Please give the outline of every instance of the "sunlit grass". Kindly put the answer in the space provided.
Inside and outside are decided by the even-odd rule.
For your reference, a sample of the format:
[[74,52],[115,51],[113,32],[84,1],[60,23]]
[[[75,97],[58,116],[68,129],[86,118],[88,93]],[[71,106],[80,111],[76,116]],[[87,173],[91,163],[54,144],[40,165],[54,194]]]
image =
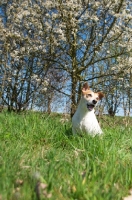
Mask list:
[[126,129],[124,124],[121,123],[116,126],[111,127],[104,123],[103,125],[104,135],[100,137],[92,137],[88,135],[78,136],[73,136],[71,132],[71,121],[62,123],[60,120],[62,116],[57,114],[51,115],[36,113],[23,113],[19,115],[17,114],[3,112],[0,116],[0,199],[5,200],[21,199],[25,200],[46,199],[60,200],[62,199],[67,200],[71,199],[86,200],[101,200],[122,199],[128,192],[132,185],[132,129],[129,125]]

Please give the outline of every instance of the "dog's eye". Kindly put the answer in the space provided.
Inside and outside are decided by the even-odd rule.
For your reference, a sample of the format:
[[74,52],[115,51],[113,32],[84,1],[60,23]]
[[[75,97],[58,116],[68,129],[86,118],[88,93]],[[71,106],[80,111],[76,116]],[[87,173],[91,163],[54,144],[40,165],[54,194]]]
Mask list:
[[96,100],[98,101],[99,99],[97,96]]
[[86,94],[86,98],[91,97],[93,96],[90,94]]

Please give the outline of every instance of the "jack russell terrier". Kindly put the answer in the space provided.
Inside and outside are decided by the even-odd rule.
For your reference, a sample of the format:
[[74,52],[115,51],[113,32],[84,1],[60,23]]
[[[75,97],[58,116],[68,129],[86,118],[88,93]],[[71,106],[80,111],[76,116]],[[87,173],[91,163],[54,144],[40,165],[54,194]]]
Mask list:
[[91,91],[87,83],[84,83],[82,90],[82,96],[80,102],[76,111],[72,119],[72,128],[73,134],[77,133],[81,133],[85,132],[91,134],[91,135],[102,134],[102,131],[99,124],[97,120],[94,112],[94,108],[99,100],[101,100],[104,96],[105,95],[101,92],[93,93],[95,92]]

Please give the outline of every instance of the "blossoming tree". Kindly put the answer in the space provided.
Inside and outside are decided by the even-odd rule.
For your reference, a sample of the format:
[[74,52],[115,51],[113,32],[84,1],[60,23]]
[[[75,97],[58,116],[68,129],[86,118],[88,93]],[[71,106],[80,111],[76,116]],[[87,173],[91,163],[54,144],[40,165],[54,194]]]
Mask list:
[[[30,71],[30,67],[26,66],[28,60],[32,59],[35,67],[31,75],[35,74],[37,70],[41,69],[43,73],[48,68],[51,66],[57,70],[61,70],[68,78],[67,86],[69,86],[69,90],[71,94],[71,115],[74,114],[80,90],[80,81],[93,80],[97,81],[98,79],[113,75],[113,68],[115,66],[119,72],[125,69],[120,63],[113,62],[113,60],[124,55],[130,56],[131,46],[131,21],[132,17],[131,12],[131,1],[127,0],[107,0],[103,1],[99,0],[98,1],[88,0],[44,0],[46,1],[38,0],[33,1],[31,0],[3,0],[0,5],[5,5],[4,9],[6,12],[6,22],[1,21],[1,40],[2,48],[1,65],[4,69],[4,75],[7,74],[8,69],[13,70],[12,66],[24,68],[23,72],[28,68]],[[110,58],[113,65],[111,68],[105,67],[107,66],[103,63]]]

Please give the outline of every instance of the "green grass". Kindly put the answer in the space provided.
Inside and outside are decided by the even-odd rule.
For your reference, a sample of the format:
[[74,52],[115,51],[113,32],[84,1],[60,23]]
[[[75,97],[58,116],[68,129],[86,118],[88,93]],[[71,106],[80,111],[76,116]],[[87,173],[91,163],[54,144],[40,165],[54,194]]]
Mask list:
[[[78,136],[73,136],[71,130],[71,121],[62,123],[60,120],[62,116],[58,114],[49,115],[40,113],[24,113],[18,114],[4,112],[0,114],[0,200],[12,200],[16,199],[27,200],[48,199],[55,200],[119,200],[128,194],[129,189],[132,187],[132,126],[125,127],[123,123],[124,118],[118,118],[120,123],[110,126],[106,123],[101,122],[104,132],[105,133],[101,136],[92,137],[88,135]],[[107,119],[110,123],[114,123],[114,121]]]

